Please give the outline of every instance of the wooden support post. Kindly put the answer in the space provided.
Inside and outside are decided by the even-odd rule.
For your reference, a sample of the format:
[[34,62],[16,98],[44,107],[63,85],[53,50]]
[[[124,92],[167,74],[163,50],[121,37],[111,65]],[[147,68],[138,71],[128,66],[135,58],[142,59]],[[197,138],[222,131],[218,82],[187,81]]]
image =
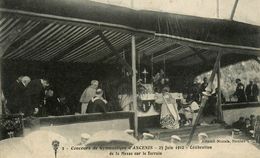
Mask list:
[[163,62],[164,74],[165,77],[166,75],[166,59],[164,55]]
[[236,0],[235,2],[231,13],[230,20],[233,20],[237,6],[239,0]]
[[220,53],[222,52],[219,52],[215,63],[213,69],[213,70],[210,77],[208,86],[206,88],[206,92],[204,93],[203,94],[200,108],[198,114],[197,119],[196,117],[195,122],[193,126],[192,127],[189,137],[188,141],[186,145],[190,145],[191,142],[196,129],[196,127],[199,122],[199,120],[202,114],[204,108],[209,96],[211,95],[213,83],[215,76],[215,75],[217,72],[218,64],[222,54]]
[[220,84],[221,80],[220,82],[221,76],[220,68],[221,66],[221,58],[218,62],[217,77],[217,84],[218,90],[217,94],[218,92],[217,106],[218,110],[217,108],[218,112],[218,119],[219,121],[223,121],[223,118],[222,105],[221,89],[221,82]]
[[133,103],[133,107],[135,115],[134,120],[135,130],[134,128],[135,132],[135,135],[137,138],[138,134],[138,124],[137,107],[137,91],[136,87],[137,89],[136,80],[136,52],[135,37],[136,36],[132,35],[132,41],[131,39],[132,47],[132,52],[131,50],[132,58],[132,73],[133,71],[132,76],[132,87]]
[[[153,81],[154,70],[154,66],[153,63],[154,65],[153,61],[154,63],[153,57],[153,53],[151,56],[151,78]],[[153,82],[152,81],[152,83],[153,83]]]
[[3,108],[4,110],[3,106],[4,106],[2,103],[2,96],[3,98],[2,93],[3,95],[2,90],[2,56],[0,56],[0,115],[4,114],[3,113]]
[[217,0],[217,4],[216,11],[217,18],[219,18],[219,0]]
[[137,60],[138,64],[137,62],[138,70],[137,74],[138,72],[138,79],[141,79],[141,72],[142,74],[141,65],[141,56],[139,52],[137,56]]

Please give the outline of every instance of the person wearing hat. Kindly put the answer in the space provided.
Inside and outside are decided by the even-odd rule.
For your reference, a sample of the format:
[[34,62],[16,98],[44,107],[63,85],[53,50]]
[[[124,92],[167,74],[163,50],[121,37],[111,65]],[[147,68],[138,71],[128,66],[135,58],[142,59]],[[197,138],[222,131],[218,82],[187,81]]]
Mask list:
[[181,138],[180,137],[176,135],[172,135],[171,137],[171,141],[170,142],[174,144],[177,144],[181,142]]
[[162,96],[155,96],[157,97],[155,101],[156,103],[161,104],[162,104],[161,108],[160,123],[162,128],[173,129],[178,129],[179,127],[179,122],[180,118],[177,107],[177,104],[175,100],[171,95],[170,92],[169,94],[170,88],[168,87],[164,87],[162,90]]
[[156,137],[152,134],[148,133],[143,133],[142,136],[143,136],[143,140],[152,140]]
[[97,89],[96,94],[89,102],[88,105],[86,112],[87,113],[103,113],[107,112],[107,103],[108,103],[103,97],[103,90],[101,89]]
[[205,133],[199,133],[198,135],[198,139],[199,143],[203,143],[207,138],[208,140],[208,135]]
[[81,142],[77,145],[82,145],[83,146],[87,145],[87,143],[91,136],[87,133],[82,133],[81,136]]
[[128,129],[124,131],[126,133],[132,136],[134,136],[134,130],[130,129]]
[[246,102],[245,87],[241,82],[241,80],[240,79],[236,79],[236,83],[237,85],[235,93],[234,92],[233,96],[236,96],[238,100],[237,102]]
[[89,101],[96,95],[96,91],[98,87],[99,83],[97,80],[92,80],[91,83],[91,85],[86,88],[82,94],[80,99],[81,107],[81,114],[85,114],[88,106]]

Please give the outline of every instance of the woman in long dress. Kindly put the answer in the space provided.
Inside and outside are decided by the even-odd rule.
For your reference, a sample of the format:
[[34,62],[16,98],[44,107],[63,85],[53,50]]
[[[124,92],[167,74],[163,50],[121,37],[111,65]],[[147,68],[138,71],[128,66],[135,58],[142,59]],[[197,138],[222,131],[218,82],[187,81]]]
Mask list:
[[180,117],[178,113],[177,106],[177,104],[175,100],[171,95],[169,92],[169,88],[168,87],[164,87],[162,91],[162,95],[161,96],[157,96],[156,103],[161,104],[162,104],[161,109],[160,123],[162,128],[173,129],[178,129],[179,127],[179,123]]

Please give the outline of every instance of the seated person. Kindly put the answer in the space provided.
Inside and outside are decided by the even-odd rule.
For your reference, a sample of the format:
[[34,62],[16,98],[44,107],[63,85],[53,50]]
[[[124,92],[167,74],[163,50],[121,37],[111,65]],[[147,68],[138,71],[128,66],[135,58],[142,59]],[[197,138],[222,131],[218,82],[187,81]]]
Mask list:
[[193,100],[189,98],[188,97],[187,93],[184,93],[183,96],[184,100],[181,100],[180,105],[181,105],[181,109],[180,109],[179,113],[181,113],[185,116],[185,120],[186,119],[188,124],[190,125],[194,125],[195,123],[195,121],[199,111],[199,106],[196,101]]
[[250,115],[250,122],[252,127],[254,127],[256,122],[256,118],[255,115]]
[[86,112],[87,113],[103,113],[107,112],[107,103],[108,103],[103,97],[103,90],[101,89],[97,89],[96,94],[89,102]]
[[249,132],[254,129],[250,122],[250,120],[251,119],[247,118],[246,117],[244,126],[242,130],[244,131],[246,135],[251,136],[253,135]]
[[239,130],[243,129],[244,125],[245,127],[245,122],[244,117],[240,117],[238,121],[234,122],[232,125],[232,127],[236,129],[241,129]]

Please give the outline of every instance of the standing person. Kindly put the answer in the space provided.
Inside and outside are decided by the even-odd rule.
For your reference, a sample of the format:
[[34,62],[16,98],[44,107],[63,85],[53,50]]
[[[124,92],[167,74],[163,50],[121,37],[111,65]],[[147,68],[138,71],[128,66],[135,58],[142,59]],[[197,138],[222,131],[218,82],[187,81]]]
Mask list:
[[169,92],[170,91],[169,87],[164,87],[162,91],[162,97],[159,96],[155,101],[156,103],[161,104],[162,104],[161,108],[160,123],[162,128],[173,129],[178,129],[179,127],[179,123],[180,117],[178,113],[177,104],[175,100],[171,95]]
[[254,127],[256,122],[256,118],[255,115],[251,114],[253,115],[250,115],[250,123],[252,127]]
[[103,97],[103,90],[101,89],[97,89],[96,92],[95,96],[93,97],[92,98],[89,102],[86,112],[87,113],[103,113],[107,112],[107,103],[108,103]]
[[236,96],[238,100],[237,102],[239,103],[240,102],[246,102],[245,87],[241,82],[241,80],[240,79],[236,79],[236,83],[237,85],[235,93],[234,92],[233,96]]
[[165,74],[163,70],[164,69],[160,69],[160,71],[156,73],[157,74],[153,77],[153,81],[154,87],[155,92],[159,92],[160,93],[163,87],[164,88],[163,86],[162,88],[162,84],[164,84],[164,78]]
[[250,120],[251,119],[247,118],[245,119],[245,123],[242,129],[243,133],[244,131],[246,135],[250,136],[253,135],[249,132],[252,130],[254,130],[254,127],[251,125]]
[[7,101],[3,92],[2,90],[1,95],[1,99],[2,107],[0,107],[1,108],[0,111],[2,111],[3,114],[8,114],[8,109],[6,107]]
[[48,89],[47,91],[46,89],[45,96],[45,100],[44,105],[46,109],[46,115],[49,116],[49,115],[51,116],[55,116],[59,115],[57,113],[58,105],[57,107],[58,102],[57,98],[54,95],[54,91],[52,89]]
[[199,83],[197,78],[195,78],[192,85],[191,85],[189,93],[190,94],[192,95],[190,96],[192,100],[197,101],[195,102],[200,103],[201,99],[201,95],[200,91],[201,87]]
[[28,116],[37,115],[39,111],[40,108],[42,108],[44,100],[45,93],[45,89],[49,86],[49,82],[45,79],[34,79],[36,80],[32,80],[28,85],[26,92],[27,105],[25,115]]
[[203,79],[203,83],[201,85],[201,92],[204,92],[205,91],[207,86],[208,86],[208,81],[207,77],[204,77]]
[[256,102],[258,101],[258,97],[257,99],[259,92],[259,90],[257,84],[254,84],[252,80],[251,79],[249,83],[246,87],[246,88],[245,92],[247,97],[247,101],[250,102]]
[[24,113],[27,101],[26,103],[26,96],[25,94],[27,85],[29,84],[31,80],[30,77],[26,76],[21,76],[23,77],[19,77],[11,87],[11,89],[8,100],[7,105],[7,107],[10,113],[13,114],[20,113]]
[[99,82],[96,80],[92,80],[91,83],[91,85],[86,88],[82,94],[80,99],[81,107],[81,114],[85,114],[86,112],[89,101],[96,95],[96,91],[98,87]]
[[[203,109],[206,109],[207,113],[212,114],[216,116],[218,111],[218,107],[217,103],[218,99],[218,88],[216,88],[214,93],[209,97],[207,106]],[[221,104],[224,104],[226,101],[226,99],[221,89]]]

